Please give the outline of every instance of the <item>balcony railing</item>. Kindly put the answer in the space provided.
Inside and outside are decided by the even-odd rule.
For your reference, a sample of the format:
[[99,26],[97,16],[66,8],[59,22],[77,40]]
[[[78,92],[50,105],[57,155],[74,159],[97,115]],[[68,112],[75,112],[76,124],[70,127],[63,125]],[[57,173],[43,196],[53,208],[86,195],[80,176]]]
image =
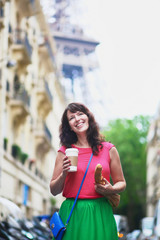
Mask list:
[[45,89],[51,102],[52,102],[53,98],[50,90],[47,82],[46,81],[45,79],[44,81]]
[[0,29],[4,27],[4,11],[2,7],[0,7]]
[[[42,107],[42,105],[45,104],[44,109],[46,109],[46,107],[49,111],[53,108],[52,107],[53,96],[49,88],[48,82],[44,79],[46,78],[40,78],[38,82],[38,84],[37,93],[39,97],[39,102],[41,105],[41,109]],[[49,106],[49,110],[48,108]],[[46,104],[47,103],[49,104]]]
[[51,133],[45,123],[44,124],[44,131],[47,138],[51,143],[52,137]]
[[27,35],[27,33],[21,29],[15,29],[13,32],[13,43],[19,45],[23,45],[25,48],[29,57],[31,58],[32,52],[32,48],[29,42]]
[[28,94],[24,88],[22,84],[21,83],[20,88],[18,91],[15,89],[14,90],[13,97],[15,100],[19,100],[22,101],[25,106],[29,107],[30,105],[30,98]]
[[37,123],[37,132],[41,135],[43,135],[51,144],[52,137],[51,133],[46,124],[44,121],[39,119]]
[[50,131],[43,120],[42,119],[38,119],[37,124],[35,130],[35,134],[37,154],[41,154],[39,155],[46,153],[44,152],[48,152],[51,149],[52,145],[52,136]]
[[9,22],[8,28],[8,32],[11,33],[12,33],[12,27],[10,23]]
[[0,18],[3,18],[4,16],[4,11],[2,7],[0,7]]
[[10,90],[10,84],[8,80],[6,82],[6,91],[9,92]]
[[53,64],[55,64],[55,58],[53,54],[52,49],[48,40],[46,40],[45,42],[46,48],[47,46],[48,53],[51,59]]

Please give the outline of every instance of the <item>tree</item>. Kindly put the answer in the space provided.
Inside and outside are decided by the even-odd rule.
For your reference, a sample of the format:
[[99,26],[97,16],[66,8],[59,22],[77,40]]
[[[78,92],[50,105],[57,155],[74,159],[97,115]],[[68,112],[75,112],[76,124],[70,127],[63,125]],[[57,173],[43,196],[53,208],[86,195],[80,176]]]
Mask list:
[[126,189],[121,195],[121,201],[119,207],[115,209],[115,213],[120,214],[127,215],[129,222],[130,230],[132,230],[139,227],[139,220],[145,216],[146,191],[146,153],[147,135],[149,126],[149,122],[150,118],[147,116],[143,116],[136,116],[133,120],[125,119],[117,119],[109,122],[108,126],[106,128],[103,133],[106,140],[112,142],[116,147],[119,153],[123,170],[127,185]]

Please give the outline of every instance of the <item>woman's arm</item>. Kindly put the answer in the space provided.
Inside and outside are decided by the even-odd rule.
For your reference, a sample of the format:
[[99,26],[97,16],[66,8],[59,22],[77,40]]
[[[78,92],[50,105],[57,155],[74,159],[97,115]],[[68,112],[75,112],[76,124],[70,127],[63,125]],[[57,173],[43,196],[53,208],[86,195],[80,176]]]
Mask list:
[[95,188],[98,193],[104,195],[102,196],[106,196],[114,193],[118,193],[124,191],[124,190],[126,186],[126,182],[124,177],[123,172],[121,165],[120,158],[118,152],[114,146],[110,151],[110,169],[111,177],[113,181],[113,185],[111,185],[104,177],[105,185],[100,184],[96,184]]
[[55,164],[55,168],[54,169],[52,178],[50,182],[50,190],[51,192],[54,196],[62,192],[64,187],[65,180],[69,169],[69,167],[71,164],[71,163],[67,156],[65,156],[62,152],[58,152]]
[[114,146],[110,151],[110,160],[111,158],[110,166],[111,176],[113,183],[113,187],[114,193],[116,193],[124,191],[126,187],[126,182],[124,177],[122,168],[119,155],[117,150]]

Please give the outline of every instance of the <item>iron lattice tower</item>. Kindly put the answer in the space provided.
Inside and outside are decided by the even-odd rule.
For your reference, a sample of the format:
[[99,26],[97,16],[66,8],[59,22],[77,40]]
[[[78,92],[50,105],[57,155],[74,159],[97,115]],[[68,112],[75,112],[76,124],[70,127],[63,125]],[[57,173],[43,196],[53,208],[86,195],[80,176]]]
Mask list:
[[56,42],[57,48],[57,62],[58,68],[62,75],[61,82],[64,87],[67,100],[71,101],[81,101],[88,105],[92,100],[90,99],[89,88],[87,78],[87,73],[93,70],[98,67],[98,64],[95,52],[95,49],[99,42],[92,39],[85,35],[82,28],[80,26],[73,18],[73,13],[76,14],[77,5],[78,1],[74,0],[54,0],[54,12],[50,26],[54,38]]

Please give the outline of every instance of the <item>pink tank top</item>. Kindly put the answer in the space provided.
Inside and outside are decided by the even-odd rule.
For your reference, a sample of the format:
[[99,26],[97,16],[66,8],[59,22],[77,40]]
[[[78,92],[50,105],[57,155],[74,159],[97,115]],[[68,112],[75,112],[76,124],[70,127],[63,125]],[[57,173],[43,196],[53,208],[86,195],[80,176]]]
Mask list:
[[[78,198],[88,198],[90,199],[104,197],[96,192],[94,182],[95,184],[94,176],[95,168],[98,163],[100,163],[101,164],[103,169],[102,172],[103,177],[105,177],[110,183],[110,158],[109,151],[114,145],[108,142],[103,142],[103,148],[102,148],[97,156],[93,156],[92,160],[89,167],[87,174],[80,193]],[[75,198],[79,189],[80,185],[86,169],[89,160],[92,153],[92,149],[90,148],[80,148],[73,145],[72,146],[73,148],[77,148],[79,150],[78,161],[77,172],[69,172],[67,175],[63,191],[63,196],[67,198]],[[58,151],[60,151],[65,154],[66,147],[62,146]]]

